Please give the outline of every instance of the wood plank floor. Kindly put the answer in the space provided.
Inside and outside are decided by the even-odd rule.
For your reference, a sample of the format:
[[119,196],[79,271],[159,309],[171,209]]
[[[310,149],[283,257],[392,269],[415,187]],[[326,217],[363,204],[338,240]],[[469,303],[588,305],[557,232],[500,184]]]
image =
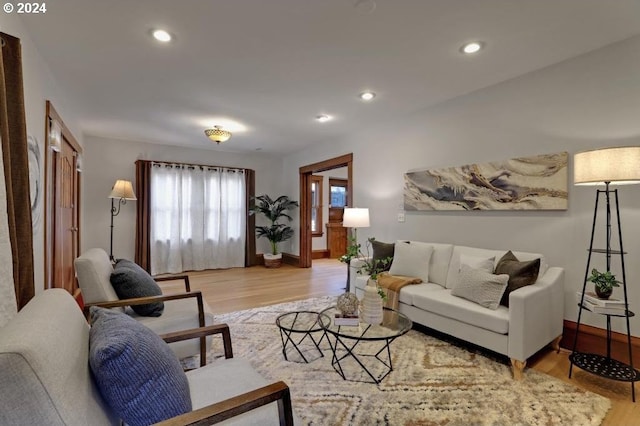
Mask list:
[[[321,259],[313,261],[313,268],[298,268],[286,265],[277,269],[267,269],[263,267],[241,268],[196,272],[189,273],[192,288],[203,292],[204,297],[215,313],[224,313],[284,302],[329,295],[338,295],[343,292],[346,284],[346,265],[335,260]],[[612,402],[612,407],[602,424],[608,426],[631,425],[640,425],[640,395],[637,396],[638,403],[631,403],[631,384],[602,379],[574,368],[572,380],[568,378],[569,363],[568,359],[569,351],[561,350],[559,354],[549,348],[541,351],[529,361],[529,366],[564,381],[610,398]],[[171,285],[163,286],[164,291],[174,291]],[[640,391],[636,386],[636,392]]]

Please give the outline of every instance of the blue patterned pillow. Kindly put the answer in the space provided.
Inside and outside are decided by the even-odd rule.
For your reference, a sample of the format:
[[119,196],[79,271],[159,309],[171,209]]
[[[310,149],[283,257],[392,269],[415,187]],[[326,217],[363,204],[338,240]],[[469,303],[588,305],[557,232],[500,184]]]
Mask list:
[[100,392],[114,413],[131,426],[148,425],[191,411],[192,407],[187,378],[178,360],[167,344],[157,335],[140,323],[123,313],[98,307],[91,307],[90,351],[89,356],[90,366]]
[[[141,297],[162,295],[162,291],[158,285],[148,272],[135,263],[129,260],[121,259],[116,264],[110,278],[111,283],[116,293],[120,299],[127,299]],[[157,317],[163,313],[164,307],[164,303],[162,301],[141,305],[132,305],[131,308],[139,315]]]

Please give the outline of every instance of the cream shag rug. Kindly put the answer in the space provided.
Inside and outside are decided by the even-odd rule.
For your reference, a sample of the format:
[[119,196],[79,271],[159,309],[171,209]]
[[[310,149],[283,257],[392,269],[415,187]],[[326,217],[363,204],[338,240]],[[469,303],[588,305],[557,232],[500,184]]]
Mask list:
[[[218,315],[215,321],[228,323],[231,331],[234,356],[248,359],[258,371],[271,381],[283,380],[290,386],[294,410],[306,425],[599,425],[610,407],[610,402],[607,398],[583,390],[531,369],[526,369],[524,380],[517,382],[512,379],[509,366],[486,355],[448,343],[413,329],[392,343],[391,350],[394,369],[379,385],[343,380],[331,365],[331,353],[326,340],[321,343],[325,357],[319,357],[312,346],[303,345],[304,353],[314,360],[308,364],[287,361],[283,359],[280,333],[274,322],[278,315],[295,310],[321,310],[336,303],[334,297],[323,297]],[[359,367],[355,363],[344,366],[349,377],[358,378]],[[216,339],[211,352],[221,354],[220,339]],[[294,353],[289,351],[290,359],[298,359]]]

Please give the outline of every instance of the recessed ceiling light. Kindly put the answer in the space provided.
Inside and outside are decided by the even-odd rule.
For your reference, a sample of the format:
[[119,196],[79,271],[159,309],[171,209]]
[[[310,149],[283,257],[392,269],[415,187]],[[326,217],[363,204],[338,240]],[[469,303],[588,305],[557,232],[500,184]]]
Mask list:
[[166,43],[171,41],[173,37],[170,33],[164,30],[161,29],[157,29],[152,31],[152,35],[156,40],[161,42]]
[[376,97],[376,94],[373,92],[367,91],[360,94],[359,93],[359,98],[364,101],[370,101]]
[[321,114],[317,116],[316,115],[316,120],[321,123],[324,123],[329,121],[333,118],[330,116],[325,114]]
[[464,44],[460,49],[462,53],[469,54],[476,53],[482,49],[484,45],[483,43],[479,41],[474,41],[476,42],[472,42]]

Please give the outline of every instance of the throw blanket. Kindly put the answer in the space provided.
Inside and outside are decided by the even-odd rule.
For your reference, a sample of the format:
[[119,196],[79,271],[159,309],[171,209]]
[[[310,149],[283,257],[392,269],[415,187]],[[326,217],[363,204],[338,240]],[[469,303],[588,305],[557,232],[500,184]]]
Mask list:
[[387,298],[385,302],[385,307],[397,310],[399,306],[399,292],[403,286],[422,283],[422,279],[415,277],[392,275],[386,272],[384,272],[378,275],[378,285],[386,290]]

